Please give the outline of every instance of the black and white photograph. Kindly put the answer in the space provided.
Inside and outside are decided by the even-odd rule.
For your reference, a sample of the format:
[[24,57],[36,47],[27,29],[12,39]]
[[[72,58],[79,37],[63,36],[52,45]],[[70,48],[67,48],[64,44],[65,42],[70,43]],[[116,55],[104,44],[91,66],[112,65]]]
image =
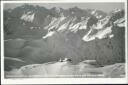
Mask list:
[[3,79],[28,79],[35,78],[33,79],[55,78],[59,79],[64,78],[76,78],[86,79],[90,78],[94,79],[100,78],[105,79],[109,78],[113,79],[118,78],[122,79],[127,77],[127,70],[126,66],[127,58],[126,59],[127,53],[127,23],[126,2],[76,2],[61,2],[47,1],[49,2],[33,1],[27,2],[20,0],[23,2],[8,2],[4,1],[1,5],[2,10],[1,11],[1,55],[1,69],[3,73]]

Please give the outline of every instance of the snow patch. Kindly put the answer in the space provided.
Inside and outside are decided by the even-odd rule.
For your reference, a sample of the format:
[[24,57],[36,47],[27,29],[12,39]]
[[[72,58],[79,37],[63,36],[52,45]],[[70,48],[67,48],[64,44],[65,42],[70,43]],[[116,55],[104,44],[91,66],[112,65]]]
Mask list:
[[95,17],[98,19],[102,18],[102,15],[99,15]]
[[119,27],[125,27],[125,18],[123,18],[125,17],[121,18],[115,21],[114,24],[115,25],[117,25]]
[[68,28],[68,26],[69,22],[66,23],[60,26],[58,30],[56,31],[62,31]]
[[112,31],[111,27],[112,29],[112,26],[105,28],[105,30],[103,30],[99,31],[96,35],[97,38],[101,39],[106,38],[106,37],[109,33],[110,35]]
[[47,26],[43,28],[45,29],[49,29],[47,30],[53,29],[57,29],[60,23],[61,22],[67,18],[63,16],[65,15],[61,14],[61,17],[57,18],[53,17],[51,23]]
[[108,16],[106,16],[106,17],[100,20],[98,20],[97,24],[92,26],[92,28],[97,29],[102,29],[109,21],[110,17]]
[[113,12],[116,13],[121,11],[121,9],[114,9]]
[[95,10],[91,12],[92,15],[96,13],[96,10]]
[[28,12],[26,14],[24,13],[21,17],[20,19],[28,22],[33,22],[35,14],[36,13]]
[[54,34],[56,33],[54,31],[50,31],[52,32],[48,32],[45,36],[43,36],[44,39],[53,35]]
[[33,29],[42,29],[39,27],[30,27],[31,31]]
[[[91,41],[97,38],[100,39],[106,38],[107,36],[111,34],[112,30],[112,28],[111,30],[112,26],[108,27],[104,28],[106,29],[100,30],[95,34],[94,35],[90,35],[93,30],[94,29],[90,29],[88,33],[81,39],[87,42],[90,41]],[[112,38],[113,36],[114,35],[109,36]]]
[[110,37],[108,38],[113,38],[115,36],[112,34],[108,36]]
[[71,32],[75,32],[75,33],[79,30],[86,29],[87,27],[87,23],[89,19],[89,17],[84,20],[80,22],[73,25],[74,24],[70,25],[69,29]]
[[118,27],[125,27],[125,22],[117,24]]

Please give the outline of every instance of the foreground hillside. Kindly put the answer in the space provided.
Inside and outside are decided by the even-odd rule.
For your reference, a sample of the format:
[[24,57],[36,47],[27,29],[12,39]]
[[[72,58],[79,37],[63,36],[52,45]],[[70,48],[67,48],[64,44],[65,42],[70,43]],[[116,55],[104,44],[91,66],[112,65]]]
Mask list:
[[81,62],[78,64],[74,65],[70,62],[67,61],[63,62],[52,62],[41,64],[35,64],[23,66],[22,67],[18,69],[14,69],[10,71],[6,71],[5,73],[5,77],[7,78],[24,77],[22,78],[31,77],[75,77],[82,78],[80,77],[91,78],[89,77],[97,78],[97,77],[101,78],[105,77],[110,78],[117,78],[124,77],[125,73],[124,71],[125,69],[125,64],[123,63],[119,63],[111,65],[109,65],[102,67],[96,67],[93,63],[93,65],[90,63],[88,63],[84,61],[85,62]]

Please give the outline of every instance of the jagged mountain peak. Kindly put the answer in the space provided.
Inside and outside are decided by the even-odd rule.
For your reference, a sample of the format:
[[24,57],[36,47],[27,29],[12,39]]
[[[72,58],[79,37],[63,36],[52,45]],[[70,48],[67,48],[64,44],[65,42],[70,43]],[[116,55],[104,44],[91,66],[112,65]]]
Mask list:
[[60,7],[54,7],[49,10],[56,11],[58,13],[62,12],[64,9]]
[[[83,36],[87,34],[92,28],[98,31],[100,29],[104,29],[111,26],[111,22],[113,22],[117,20],[118,19],[122,18],[124,15],[124,11],[119,10],[121,11],[115,13],[115,14],[110,15],[106,15],[108,14],[103,12],[103,11],[95,9],[83,9],[79,8],[76,6],[68,9],[64,9],[59,7],[54,7],[50,9],[48,9],[44,7],[36,5],[36,6],[31,5],[27,4],[22,5],[12,10],[12,13],[9,13],[12,16],[8,16],[8,15],[9,14],[5,12],[5,16],[7,14],[7,21],[9,17],[9,19],[12,19],[8,22],[14,23],[12,21],[16,22],[15,21],[15,20],[16,19],[19,26],[18,28],[25,30],[31,30],[31,31],[28,31],[30,35],[32,30],[34,33],[34,29],[37,33],[41,30],[46,32],[45,33],[39,36],[44,36],[48,35],[48,32],[54,29],[56,31],[60,32],[64,32],[68,30],[69,31],[76,33],[81,31],[82,30],[86,31],[81,33],[83,34],[79,36]],[[18,30],[15,26],[11,26],[9,27],[16,28],[18,32]],[[6,23],[10,25],[12,24]],[[16,18],[14,19],[13,17],[15,17]],[[39,33],[40,34],[44,32]],[[119,19],[118,22],[119,24]]]
[[73,11],[81,11],[82,9],[76,6],[73,7],[68,9],[70,10]]

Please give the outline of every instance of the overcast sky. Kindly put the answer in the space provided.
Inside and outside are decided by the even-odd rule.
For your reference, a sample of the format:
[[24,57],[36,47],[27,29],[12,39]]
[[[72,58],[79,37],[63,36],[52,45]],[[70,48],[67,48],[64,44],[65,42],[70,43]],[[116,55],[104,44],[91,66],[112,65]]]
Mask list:
[[[31,5],[38,5],[43,6],[49,9],[49,8],[56,7],[60,7],[65,9],[75,7],[76,6],[83,9],[88,9],[86,8],[92,9],[96,9],[101,10],[106,12],[110,12],[112,10],[116,8],[123,9],[124,9],[124,3],[118,3],[120,2],[116,3],[118,2],[111,3],[113,2],[107,3],[105,3],[101,2],[103,3],[38,3],[40,4],[37,3],[33,4],[35,3],[31,3]],[[6,9],[11,8],[15,8],[15,7],[23,5],[25,3],[12,3],[14,4],[10,3],[12,4],[5,4],[4,7]]]

